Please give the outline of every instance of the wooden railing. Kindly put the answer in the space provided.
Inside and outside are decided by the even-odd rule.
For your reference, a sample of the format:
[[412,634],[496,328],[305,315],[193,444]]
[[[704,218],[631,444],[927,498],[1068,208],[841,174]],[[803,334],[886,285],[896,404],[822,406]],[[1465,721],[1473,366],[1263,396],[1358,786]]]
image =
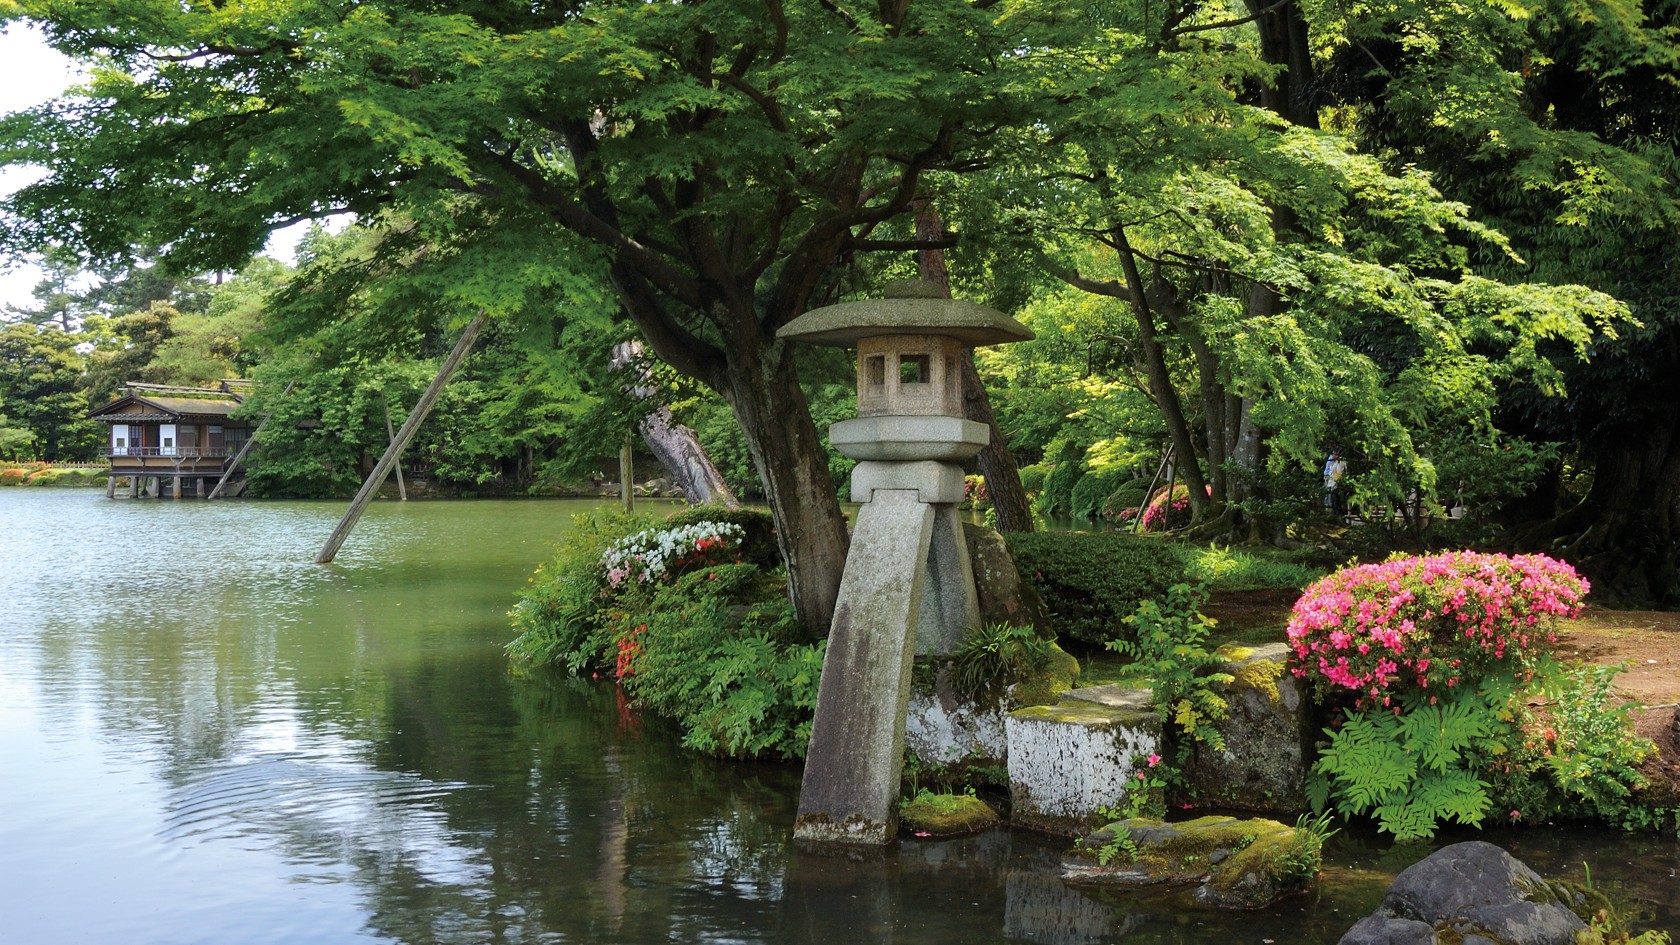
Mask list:
[[237,451],[237,447],[148,447],[107,447],[102,452],[103,456],[115,458],[165,458],[170,459],[193,458],[225,458]]

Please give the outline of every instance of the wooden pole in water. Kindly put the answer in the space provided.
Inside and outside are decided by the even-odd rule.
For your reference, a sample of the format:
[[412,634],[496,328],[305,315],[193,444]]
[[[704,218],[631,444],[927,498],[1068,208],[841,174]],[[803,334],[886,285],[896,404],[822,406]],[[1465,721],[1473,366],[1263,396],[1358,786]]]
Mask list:
[[350,507],[314,561],[321,564],[330,563],[384,480],[399,456],[429,413],[448,380],[464,359],[482,329],[486,317],[482,312],[469,323],[437,374],[420,398],[353,500]]
[[[264,414],[257,427],[243,444],[208,495],[206,500],[218,498],[226,485],[240,465],[247,453],[255,444],[256,438],[273,414],[272,410]],[[287,383],[280,396],[282,399],[289,394],[297,382],[293,380]]]
[[[401,501],[406,501],[407,497],[403,471],[399,460],[392,464],[396,477]],[[389,408],[389,402],[382,397],[384,405],[385,423],[387,430],[388,442],[395,442],[395,436],[392,429]]]

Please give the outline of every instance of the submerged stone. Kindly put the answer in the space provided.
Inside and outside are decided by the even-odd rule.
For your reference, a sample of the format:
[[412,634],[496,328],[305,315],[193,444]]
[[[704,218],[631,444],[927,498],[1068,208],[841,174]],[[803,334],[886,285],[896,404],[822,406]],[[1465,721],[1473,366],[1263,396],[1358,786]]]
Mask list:
[[1142,885],[1169,884],[1195,887],[1195,899],[1220,908],[1255,909],[1310,889],[1316,881],[1321,863],[1321,840],[1315,833],[1270,820],[1210,816],[1179,823],[1139,818],[1116,822],[1085,836],[1063,860],[1063,877],[1072,882]]
[[972,795],[929,794],[924,792],[903,804],[900,813],[900,828],[918,836],[948,837],[977,832],[995,825],[999,820],[998,814],[988,805]]
[[1568,896],[1500,847],[1478,840],[1447,846],[1399,874],[1389,889],[1377,911],[1361,920],[1341,938],[1339,945],[1430,945],[1445,941],[1477,942],[1492,945],[1577,945],[1577,934],[1588,927],[1566,903]]

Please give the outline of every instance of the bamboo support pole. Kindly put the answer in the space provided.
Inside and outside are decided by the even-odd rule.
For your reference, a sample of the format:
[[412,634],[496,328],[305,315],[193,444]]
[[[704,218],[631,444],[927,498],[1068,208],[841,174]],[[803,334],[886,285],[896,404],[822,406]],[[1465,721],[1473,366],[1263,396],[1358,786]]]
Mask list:
[[381,485],[399,456],[429,413],[450,377],[464,359],[482,329],[486,316],[482,312],[469,323],[437,374],[422,395],[353,500],[350,507],[314,560],[320,564],[330,563]]
[[[392,466],[397,480],[400,501],[407,501],[406,488],[403,471],[399,458]],[[384,418],[389,443],[395,441],[389,409],[389,402],[382,397],[384,404]]]

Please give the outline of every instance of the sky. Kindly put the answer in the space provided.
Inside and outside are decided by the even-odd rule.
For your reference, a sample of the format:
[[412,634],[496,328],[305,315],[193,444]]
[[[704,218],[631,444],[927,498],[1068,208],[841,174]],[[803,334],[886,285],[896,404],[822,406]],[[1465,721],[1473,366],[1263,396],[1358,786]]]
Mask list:
[[[0,114],[26,109],[52,98],[76,80],[77,72],[68,60],[45,45],[38,32],[13,24],[0,34]],[[31,290],[42,276],[34,266],[12,266],[0,272],[0,307],[7,305],[31,306]],[[40,177],[41,170],[6,166],[0,168],[0,194],[8,194]]]
[[[46,45],[40,34],[33,29],[13,24],[0,33],[0,113],[9,113],[33,107],[56,96],[79,79],[80,74],[68,59]],[[27,264],[11,264],[10,260],[0,259],[0,311],[7,306],[34,307],[31,291],[43,276],[38,268]],[[275,233],[268,246],[267,254],[289,262],[294,261],[295,245],[309,226],[302,223]],[[40,177],[43,172],[37,169],[0,166],[0,195],[8,194]]]

